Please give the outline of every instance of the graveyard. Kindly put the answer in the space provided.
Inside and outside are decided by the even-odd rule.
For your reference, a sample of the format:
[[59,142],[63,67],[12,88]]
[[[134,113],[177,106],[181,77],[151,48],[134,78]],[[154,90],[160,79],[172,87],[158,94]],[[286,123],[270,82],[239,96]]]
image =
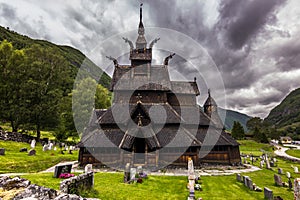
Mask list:
[[[270,188],[274,197],[279,196],[284,199],[293,199],[294,194],[293,189],[289,189],[288,184],[287,172],[289,172],[292,181],[299,176],[292,167],[300,167],[300,164],[279,158],[277,158],[275,163],[268,170],[265,163],[261,170],[245,173],[240,173],[240,178],[249,177],[254,184],[263,190],[260,192],[249,189],[243,182],[237,180],[237,174],[223,175],[213,174],[200,176],[201,191],[194,190],[196,199],[200,197],[204,199],[264,199],[264,187]],[[147,178],[143,179],[142,183],[133,182],[130,184],[124,182],[124,173],[119,171],[105,169],[94,169],[94,185],[91,189],[84,191],[80,191],[81,196],[86,197],[104,199],[144,199],[146,197],[152,199],[186,199],[189,193],[187,188],[188,178],[182,175],[176,176],[168,174],[167,172],[162,170],[161,174],[148,174]],[[24,152],[19,152],[19,149],[24,148],[30,149],[30,144],[10,141],[0,141],[0,146],[5,148],[5,155],[1,157],[0,169],[2,174],[9,173],[17,173],[22,178],[30,180],[32,184],[36,184],[48,188],[59,190],[63,179],[55,178],[53,172],[42,172],[46,169],[62,161],[76,161],[78,154],[77,150],[72,154],[62,154],[58,151],[43,151],[43,147],[39,144],[35,147],[37,155],[29,156]],[[268,154],[270,160],[274,156],[272,147],[268,144],[263,144],[248,140],[239,140],[243,164],[244,163],[252,164],[251,154],[255,159],[253,161],[253,166],[260,167],[260,156],[264,153]],[[199,172],[227,171],[233,169],[233,167],[215,167],[205,169],[195,169],[195,176]],[[84,169],[81,168],[76,171],[72,169],[70,172],[76,176],[83,174]],[[274,176],[281,178],[280,182],[287,184],[285,187],[277,185]]]

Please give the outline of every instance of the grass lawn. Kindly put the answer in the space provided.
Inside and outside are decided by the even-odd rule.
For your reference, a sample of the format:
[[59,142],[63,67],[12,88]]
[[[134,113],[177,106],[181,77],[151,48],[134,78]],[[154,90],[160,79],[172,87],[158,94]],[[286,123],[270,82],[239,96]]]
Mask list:
[[[95,173],[95,191],[84,197],[92,197],[99,198],[103,200],[110,199],[138,200],[139,199],[186,199],[189,191],[186,189],[187,177],[181,176],[177,177],[167,176],[150,176],[141,184],[133,183],[135,184],[126,184],[122,183],[123,177],[123,173]],[[202,185],[203,191],[200,192],[196,191],[196,198],[201,197],[204,199],[235,199],[233,200],[241,199],[254,200],[263,199],[263,192],[259,192],[251,191],[245,187],[242,183],[236,181],[235,175],[228,176],[202,176]],[[275,186],[273,178],[275,172],[273,171],[264,169],[264,170],[256,172],[242,174],[250,177],[262,190],[265,185],[274,191],[274,196],[280,196],[285,199],[293,199],[293,192],[286,188]],[[59,188],[60,179],[53,178],[53,173],[40,173],[21,176],[30,180],[34,183],[55,189]],[[282,176],[284,182],[288,181],[286,177]]]
[[[187,181],[187,177],[181,176],[177,177],[165,176],[150,176],[141,184],[123,184],[123,173],[95,173],[95,186],[93,191],[83,196],[88,197],[95,197],[103,200],[110,199],[134,199],[187,199],[188,191],[186,188]],[[231,175],[227,176],[201,176],[203,192],[196,192],[196,198],[201,197],[204,199],[233,199],[235,200],[240,199],[255,200],[260,199],[262,200],[264,196],[263,192],[259,192],[251,191],[245,187],[242,183],[236,181],[236,175]],[[298,166],[300,169],[300,164],[277,158],[277,166],[272,168],[272,170],[263,169],[259,171],[240,174],[249,176],[256,185],[262,188],[267,187],[273,190],[274,196],[280,196],[284,199],[293,199],[293,192],[287,188],[274,186],[274,174],[277,174],[277,167],[283,168],[284,174],[288,171],[291,173],[292,179],[300,177],[300,174],[295,174],[291,166]],[[21,159],[22,168],[17,168],[22,172],[34,163],[39,163],[36,161],[42,160],[46,163],[39,166],[31,166],[34,172],[37,168],[46,169],[45,165],[49,164],[50,166],[56,164],[52,161],[55,157],[60,158],[75,160],[78,155],[58,155],[52,156],[46,152],[42,152],[41,147],[37,146],[38,152],[41,157],[39,160],[37,155],[33,158],[18,152],[19,148],[29,144],[15,145],[21,143],[5,142],[9,150],[10,148],[11,154],[7,153],[8,154],[0,159],[5,158],[9,155],[20,154],[10,161],[14,160],[16,165],[18,159]],[[60,179],[53,178],[53,173],[34,173],[21,176],[28,179],[33,183],[55,189],[59,189]],[[262,154],[262,150],[272,153],[272,148],[267,144],[260,144],[253,141],[244,141],[239,141],[241,145],[240,152],[249,154],[251,153],[258,156]],[[0,162],[0,169],[7,169],[11,172],[9,161]],[[288,180],[285,175],[281,175],[283,181],[287,182]],[[259,161],[255,161],[254,165],[259,167]],[[36,159],[29,162],[29,158]],[[0,146],[3,144],[0,141]]]
[[28,156],[26,152],[19,152],[20,148],[26,147],[24,148],[30,149],[30,144],[26,143],[21,143],[10,141],[4,141],[0,140],[0,148],[5,148],[5,155],[0,157],[0,173],[5,173],[36,172],[44,170],[62,161],[73,161],[78,159],[78,151],[73,151],[73,154],[60,154],[59,151],[49,151],[43,152],[42,147],[38,142],[36,148],[36,156]]
[[240,152],[248,155],[253,154],[255,156],[261,156],[263,152],[268,152],[270,156],[271,155],[273,154],[273,150],[271,145],[268,144],[258,143],[252,140],[238,140],[238,141],[240,144]]
[[287,154],[295,157],[300,158],[300,150],[298,149],[290,149],[286,151]]

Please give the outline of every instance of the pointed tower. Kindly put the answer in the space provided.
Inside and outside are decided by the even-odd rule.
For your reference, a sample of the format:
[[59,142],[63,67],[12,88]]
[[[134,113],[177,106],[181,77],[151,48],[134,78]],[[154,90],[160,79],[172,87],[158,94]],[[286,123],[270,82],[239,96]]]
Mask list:
[[204,110],[205,114],[207,114],[211,119],[215,125],[219,128],[224,128],[223,122],[222,121],[218,113],[218,108],[217,104],[213,98],[211,96],[210,89],[208,89],[208,97],[205,103],[204,104]]
[[142,5],[144,4],[140,4],[140,19],[138,29],[138,36],[136,42],[136,48],[131,50],[130,52],[130,56],[131,64],[133,67],[141,66],[140,69],[141,67],[140,71],[139,69],[136,70],[138,74],[139,73],[143,74],[142,72],[146,70],[147,71],[148,71],[147,68],[149,68],[151,63],[152,57],[152,50],[151,48],[147,48],[147,42],[145,38],[145,31],[142,19]]
[[147,43],[147,42],[144,35],[145,31],[144,26],[142,20],[142,5],[144,4],[141,4],[140,7],[140,20],[138,28],[138,37],[136,41],[136,49],[142,49],[140,50],[146,49]]
[[211,96],[210,91],[210,89],[208,89],[208,97],[203,107],[204,107],[204,112],[209,116],[213,115],[212,114],[212,113],[217,112],[217,105],[215,101]]

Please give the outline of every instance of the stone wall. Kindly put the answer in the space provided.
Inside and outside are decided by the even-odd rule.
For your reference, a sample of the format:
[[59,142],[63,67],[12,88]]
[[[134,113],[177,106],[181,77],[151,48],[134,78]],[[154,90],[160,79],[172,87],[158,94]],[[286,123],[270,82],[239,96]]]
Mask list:
[[60,187],[60,191],[70,194],[78,194],[78,190],[83,189],[89,189],[93,187],[94,185],[94,173],[92,172],[87,172],[89,173],[85,173],[78,176],[72,177],[61,182]]
[[77,200],[85,200],[88,198],[83,198],[74,194],[67,194],[60,191],[56,191],[56,190],[40,186],[34,184],[30,184],[30,181],[22,178],[18,177],[11,178],[7,176],[0,176],[0,188],[1,194],[0,196],[4,199],[20,200],[23,199],[39,199],[48,200],[52,199],[57,200],[70,200],[68,199]]
[[[34,138],[37,142],[38,141],[37,138],[32,136],[16,132],[7,132],[3,130],[2,131],[0,127],[0,140],[10,141],[21,142],[30,143]],[[40,142],[44,142],[46,143],[48,142],[48,138],[42,138],[41,137]]]

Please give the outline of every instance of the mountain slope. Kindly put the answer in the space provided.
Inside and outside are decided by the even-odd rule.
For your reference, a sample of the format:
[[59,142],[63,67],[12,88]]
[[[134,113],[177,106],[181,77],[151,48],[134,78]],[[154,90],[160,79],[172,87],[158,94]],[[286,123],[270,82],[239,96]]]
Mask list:
[[285,98],[281,103],[271,110],[265,121],[271,124],[272,125],[276,125],[276,127],[280,128],[295,123],[300,122],[300,88],[298,88],[287,95]]
[[12,43],[15,48],[18,49],[27,48],[32,46],[33,45],[37,44],[42,46],[42,47],[55,49],[59,54],[67,59],[74,70],[72,70],[72,74],[69,75],[74,78],[75,78],[76,74],[82,63],[86,58],[86,63],[87,67],[91,70],[90,74],[93,74],[95,79],[96,79],[98,75],[103,73],[103,74],[99,82],[102,85],[107,88],[109,87],[110,82],[111,78],[96,65],[83,54],[83,53],[76,49],[69,46],[59,45],[54,44],[50,42],[44,40],[40,40],[32,39],[27,36],[21,35],[15,32],[1,26],[0,27],[0,41],[6,40]]
[[218,108],[218,112],[221,117],[225,115],[225,111],[226,112],[226,116],[224,125],[227,130],[231,130],[233,126],[234,121],[238,121],[243,127],[246,132],[247,130],[246,124],[249,119],[251,119],[251,117],[247,115],[236,111],[223,109],[224,108]]

